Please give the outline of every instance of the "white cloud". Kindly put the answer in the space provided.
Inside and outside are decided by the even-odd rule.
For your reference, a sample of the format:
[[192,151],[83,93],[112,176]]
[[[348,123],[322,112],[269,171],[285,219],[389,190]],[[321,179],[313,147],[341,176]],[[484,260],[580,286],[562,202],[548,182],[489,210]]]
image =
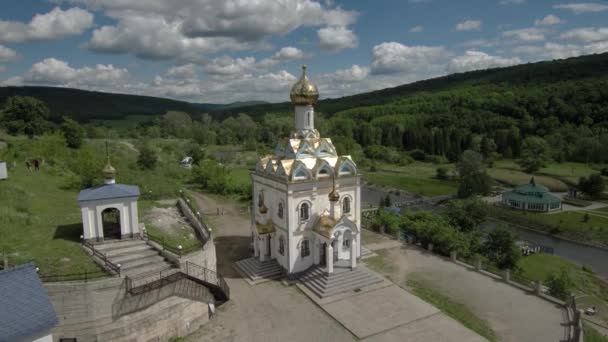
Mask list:
[[501,5],[505,5],[516,4],[516,5],[525,3],[527,1],[525,0],[502,0],[499,2]]
[[526,28],[522,29],[518,29],[506,31],[502,33],[504,38],[511,38],[519,41],[530,42],[542,41],[546,39],[545,38],[543,31],[537,28]]
[[11,43],[28,41],[57,39],[73,35],[77,35],[82,33],[93,25],[93,14],[85,10],[78,8],[71,8],[64,11],[58,7],[45,14],[36,14],[29,23],[25,23],[16,21],[0,21],[0,42],[7,42]]
[[129,75],[128,71],[123,68],[117,68],[110,64],[106,65],[98,64],[94,67],[73,68],[66,62],[53,58],[47,58],[40,62],[34,64],[27,73],[23,76],[23,82],[27,84],[38,84],[77,87],[88,87],[111,86],[117,83],[126,81]]
[[550,42],[548,42],[540,46],[532,45],[524,45],[513,48],[512,52],[521,55],[528,56],[530,61],[535,61],[551,59],[561,59],[589,54],[608,52],[608,41],[602,41],[586,44],[561,44]]
[[415,33],[422,32],[424,29],[424,27],[420,25],[416,25],[418,26],[415,26],[409,29],[410,34],[411,33]]
[[505,58],[497,56],[492,56],[483,52],[477,51],[466,51],[464,55],[458,56],[451,59],[447,66],[447,70],[449,73],[460,72],[464,72],[468,71],[498,67],[504,67],[522,63],[520,59],[516,57],[512,58]]
[[167,76],[172,78],[179,79],[191,79],[197,77],[197,72],[198,66],[194,64],[191,63],[169,68],[167,72]]
[[592,3],[570,3],[566,4],[553,5],[553,8],[560,9],[565,9],[570,10],[576,14],[591,13],[600,12],[608,10],[608,4]]
[[482,21],[480,20],[464,20],[466,21],[457,24],[455,28],[456,31],[463,31],[480,30],[482,25]]
[[319,37],[320,43],[320,48],[331,51],[339,51],[348,48],[356,48],[358,45],[358,38],[351,30],[344,27],[326,27],[318,30],[317,33]]
[[374,46],[372,50],[372,59],[371,68],[374,74],[384,74],[396,72],[423,71],[433,68],[433,63],[445,57],[447,53],[445,49],[441,46],[409,46],[394,42],[386,42],[381,44]]
[[275,59],[283,61],[288,60],[300,59],[304,58],[304,55],[303,51],[299,49],[294,47],[288,46],[289,47],[284,47],[274,54],[272,58]]
[[544,17],[545,18],[535,20],[535,25],[538,26],[549,26],[559,24],[561,21],[561,19],[554,15],[550,14]]
[[311,0],[254,1],[234,0],[227,1],[171,0],[138,1],[118,0],[62,0],[85,5],[92,9],[105,11],[106,15],[117,20],[116,24],[104,26],[95,30],[88,46],[93,50],[110,53],[127,53],[146,58],[174,58],[192,60],[202,53],[268,47],[267,39],[273,36],[286,34],[300,27],[323,27],[342,28],[342,38],[350,38],[345,44],[350,47],[357,37],[345,28],[357,21],[358,13]]
[[17,54],[16,51],[4,46],[0,45],[0,62],[4,62],[11,61],[17,58]]
[[370,70],[368,67],[362,67],[355,64],[351,68],[342,70],[338,70],[331,74],[327,74],[323,76],[325,79],[329,79],[333,82],[356,82],[361,81],[368,77]]
[[602,27],[600,28],[579,28],[567,31],[561,34],[560,39],[582,42],[586,43],[604,41],[608,41],[608,27]]
[[256,61],[254,57],[234,58],[227,56],[223,56],[218,58],[215,58],[205,65],[204,64],[204,69],[206,73],[213,75],[230,75],[243,74],[249,71],[255,67]]

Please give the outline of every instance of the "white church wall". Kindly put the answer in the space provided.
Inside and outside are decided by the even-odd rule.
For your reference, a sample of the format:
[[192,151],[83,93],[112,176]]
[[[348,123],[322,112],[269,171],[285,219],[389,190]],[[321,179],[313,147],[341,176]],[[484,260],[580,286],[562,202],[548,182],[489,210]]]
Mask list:
[[86,239],[95,239],[99,237],[103,237],[103,227],[102,212],[107,209],[117,209],[120,213],[121,234],[131,236],[131,234],[139,232],[138,222],[137,197],[128,197],[119,199],[92,201],[80,202],[83,225],[83,234]]

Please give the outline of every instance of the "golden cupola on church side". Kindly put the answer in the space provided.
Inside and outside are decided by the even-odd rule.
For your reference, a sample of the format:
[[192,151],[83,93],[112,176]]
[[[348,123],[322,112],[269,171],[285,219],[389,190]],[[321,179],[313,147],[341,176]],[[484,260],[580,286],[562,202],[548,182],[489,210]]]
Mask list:
[[300,79],[295,83],[291,89],[290,96],[292,103],[295,105],[305,106],[314,105],[317,101],[319,97],[319,93],[316,85],[311,82],[308,78],[306,74],[306,65],[302,65],[302,73]]

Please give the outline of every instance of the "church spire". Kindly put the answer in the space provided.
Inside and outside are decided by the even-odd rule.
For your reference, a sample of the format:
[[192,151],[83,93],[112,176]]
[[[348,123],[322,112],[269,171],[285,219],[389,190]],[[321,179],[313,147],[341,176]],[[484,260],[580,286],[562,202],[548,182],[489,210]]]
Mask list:
[[102,174],[104,178],[104,183],[107,184],[114,184],[115,182],[115,178],[116,172],[115,168],[111,165],[110,160],[108,145],[108,144],[107,140],[105,144],[106,154],[106,164],[102,171]]

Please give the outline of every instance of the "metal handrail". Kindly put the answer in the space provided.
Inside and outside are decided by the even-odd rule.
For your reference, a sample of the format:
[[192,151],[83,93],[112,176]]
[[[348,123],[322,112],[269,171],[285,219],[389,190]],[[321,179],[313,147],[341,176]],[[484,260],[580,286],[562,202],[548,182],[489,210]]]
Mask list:
[[200,283],[203,283],[203,286],[211,287],[214,294],[213,288],[220,291],[221,300],[228,300],[230,295],[230,290],[228,285],[222,276],[216,272],[190,262],[186,262],[181,268],[177,268],[166,270],[159,272],[153,272],[140,275],[135,277],[125,276],[127,292],[134,294],[141,293],[152,289],[159,288],[182,278],[187,277]]
[[114,271],[119,277],[121,274],[121,266],[120,264],[116,264],[109,260],[105,254],[96,249],[95,248],[94,244],[86,240],[81,235],[81,241],[82,245],[88,248],[92,251],[93,255],[96,256],[103,261],[106,268],[111,270]]

